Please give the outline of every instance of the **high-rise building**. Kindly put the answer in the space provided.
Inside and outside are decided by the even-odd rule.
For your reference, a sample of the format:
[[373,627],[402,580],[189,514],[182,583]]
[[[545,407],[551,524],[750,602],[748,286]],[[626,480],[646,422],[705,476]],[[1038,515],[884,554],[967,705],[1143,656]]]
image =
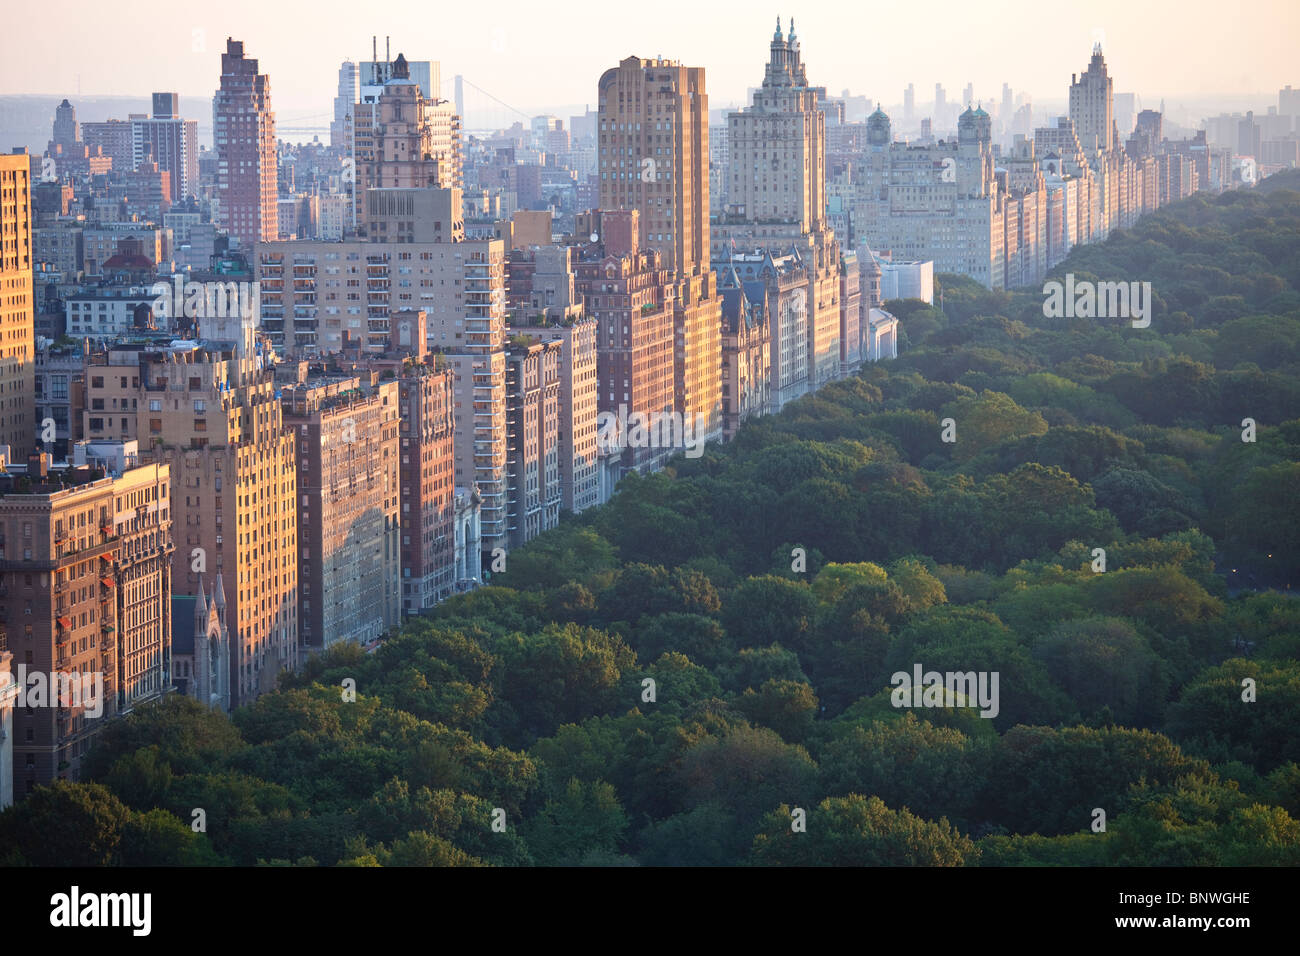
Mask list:
[[370,87],[363,89],[361,102],[356,106],[353,133],[356,176],[357,224],[362,233],[368,235],[367,225],[371,217],[366,192],[372,189],[420,189],[425,190],[460,189],[463,185],[460,124],[450,101],[426,98],[419,83],[410,75],[409,65],[400,52],[389,76],[375,95]]
[[[786,328],[774,327],[770,333],[771,348],[778,349],[795,340],[792,323],[801,323],[798,344],[807,354],[795,364],[773,355],[769,367],[783,380],[768,391],[778,404],[840,376],[840,250],[827,220],[826,129],[820,89],[809,85],[793,21],[788,36],[783,36],[778,19],[761,87],[754,94],[752,107],[728,115],[731,159],[730,198],[727,212],[713,232],[713,260],[720,266],[735,253],[748,253],[761,259],[770,251],[782,257],[787,250],[797,250],[798,266],[792,271],[806,280],[802,292],[793,296],[789,307],[772,312],[777,321],[787,321]],[[800,370],[794,379],[785,378],[795,367]]]
[[903,120],[905,127],[911,129],[915,116],[915,89],[913,83],[909,83],[904,91],[903,104]]
[[35,421],[35,406],[33,261],[30,160],[25,152],[0,157],[0,444],[9,446],[10,454],[16,457],[24,455],[34,447],[39,423]]
[[840,269],[840,346],[841,376],[848,376],[862,363],[862,322],[865,311],[864,300],[861,291],[861,272],[856,252],[844,249],[841,254]]
[[213,102],[214,140],[218,163],[218,194],[222,227],[246,249],[256,242],[277,239],[279,234],[277,202],[278,175],[274,113],[271,108],[269,75],[258,73],[258,60],[245,57],[243,42],[228,38],[226,51],[222,56],[222,76]]
[[[439,61],[420,60],[407,60],[400,53],[398,59],[403,61],[403,68],[411,80],[418,84],[424,100],[433,101],[441,99],[441,78]],[[398,70],[396,60],[380,60],[376,58],[369,61],[361,61],[357,67],[363,101],[367,95],[377,95],[377,90],[393,79]]]
[[[574,263],[576,287],[589,315],[597,324],[597,411],[626,418],[635,413],[653,419],[674,412],[674,273],[664,266],[660,252],[639,248],[638,211],[602,210],[590,217],[579,217],[578,233],[596,235],[597,241],[583,247],[581,258]],[[620,469],[648,470],[661,462],[666,453],[660,448],[629,447],[616,450]]]
[[81,143],[79,127],[76,117],[75,107],[65,97],[56,109],[50,145],[51,149],[56,146],[63,147],[66,151],[74,148]]
[[[128,171],[134,168],[134,133],[132,120],[109,119],[101,122],[84,122],[80,126],[84,146],[89,152],[109,161],[109,165],[113,171]],[[62,148],[64,153],[68,152],[67,148]]]
[[727,208],[729,192],[730,158],[728,128],[723,125],[710,126],[709,140],[710,156],[710,202],[711,214],[721,212]]
[[[674,411],[706,440],[721,437],[721,303],[710,264],[708,101],[704,68],[685,67],[672,60],[629,57],[602,75],[598,84],[599,113],[600,201],[601,210],[637,210],[638,246],[662,253],[664,265],[675,272],[677,285],[672,306],[674,326]],[[632,409],[650,415],[654,409]]]
[[600,200],[601,210],[639,210],[640,246],[660,252],[665,266],[683,275],[701,275],[709,269],[708,106],[704,68],[683,66],[674,60],[628,57],[602,75],[598,83]]
[[285,423],[296,439],[298,466],[297,494],[299,538],[299,635],[304,646],[319,650],[344,641],[363,643],[383,636],[401,621],[398,426],[400,389],[396,380],[374,382],[367,372],[361,376],[319,374],[283,385],[281,392]]
[[[259,244],[253,261],[259,289],[261,329],[278,352],[313,356],[341,352],[349,336],[369,353],[380,354],[390,349],[391,315],[402,310],[425,309],[429,315],[428,346],[445,350],[467,346],[471,340],[469,325],[477,325],[495,306],[504,314],[504,244],[499,240],[420,242],[347,240],[343,242],[295,240]],[[484,287],[481,265],[485,256],[495,264]],[[444,316],[450,327],[434,326]]]
[[[112,523],[114,504],[111,479],[91,468],[51,472],[47,455],[34,455],[22,475],[13,470],[0,475],[0,523],[5,529],[6,545],[0,563],[9,642],[23,670],[44,685],[42,696],[32,700],[33,682],[25,676],[18,682],[28,690],[28,700],[15,714],[13,754],[16,796],[23,797],[37,786],[59,779],[78,779],[81,759],[102,723],[116,713],[116,610],[109,582],[116,549]],[[92,680],[82,685],[82,672]]]
[[562,500],[559,441],[560,342],[539,342],[525,335],[515,335],[506,347],[507,460],[506,501],[507,538],[510,548],[522,546],[542,532],[558,525]]
[[1088,155],[1100,151],[1108,151],[1116,146],[1113,108],[1113,80],[1109,77],[1100,43],[1094,46],[1087,70],[1082,75],[1072,75],[1069,97],[1069,115],[1081,145]]
[[1163,141],[1163,115],[1156,110],[1143,110],[1138,114],[1134,128],[1125,145],[1127,154],[1134,159],[1157,155],[1160,151]]
[[[217,574],[223,585],[215,600],[229,608],[231,706],[240,706],[273,689],[280,670],[298,667],[298,587],[297,458],[294,434],[286,431],[267,352],[254,342],[255,315],[198,320],[202,341],[164,346],[118,345],[91,357],[87,367],[85,431],[89,441],[116,432],[120,418],[126,438],[139,438],[144,459],[171,465],[171,509],[177,516],[171,579],[175,593],[194,595]],[[100,408],[121,410],[107,416]]]
[[105,447],[82,441],[76,447],[75,463],[99,462],[106,465],[113,481],[114,510],[111,517],[112,533],[119,543],[110,587],[116,602],[116,683],[118,711],[127,712],[140,703],[160,698],[172,688],[170,607],[173,545],[169,464],[138,465],[137,443],[112,443]]
[[809,86],[792,23],[789,39],[783,37],[778,23],[761,87],[755,91],[751,107],[728,116],[730,168],[728,214],[750,221],[780,222],[794,227],[801,234],[824,228],[826,203],[825,162],[825,114],[819,107],[817,91]]
[[427,311],[427,344],[440,353],[454,373],[457,428],[455,486],[478,491],[481,497],[482,547],[486,553],[504,545],[505,406],[504,401],[504,242],[493,239],[456,242],[349,241],[338,243],[300,241],[259,244],[254,260],[260,286],[262,326],[275,347],[316,355],[338,352],[354,340],[364,351],[377,355],[389,350],[393,314],[414,309]]
[[432,358],[427,362],[414,362],[404,368],[400,378],[400,475],[402,542],[402,607],[409,614],[428,609],[452,594],[462,579],[479,577],[480,559],[475,541],[471,573],[457,574],[455,555],[455,381],[451,370]]
[[353,143],[352,138],[355,107],[359,101],[360,75],[358,65],[347,59],[339,68],[337,94],[334,100],[333,117],[330,127],[330,144],[332,148],[343,151],[345,155],[351,156]]
[[507,296],[511,311],[510,332],[542,341],[559,343],[559,465],[563,509],[575,514],[598,503],[597,457],[597,395],[598,391],[597,322],[585,312],[579,298],[573,246],[541,245],[509,254]]
[[155,163],[159,170],[170,173],[170,188],[169,197],[172,202],[179,202],[187,197],[197,196],[199,191],[197,121],[183,119],[179,114],[179,96],[175,93],[153,93],[153,112],[150,118],[134,118],[130,121],[132,138],[132,169],[138,169],[142,164]]
[[87,136],[92,132],[86,127],[97,127],[103,124],[77,124],[75,108],[65,98],[56,109],[52,130],[52,137],[47,146],[46,156],[54,160],[56,175],[66,180],[103,174],[113,168],[122,169],[133,169],[130,160],[129,127],[125,127],[127,139],[125,156],[120,151],[113,157],[106,150],[101,150],[98,143],[88,138],[84,143],[80,137]]
[[900,260],[934,260],[936,270],[969,275],[990,288],[1001,288],[1005,279],[1004,226],[1005,198],[995,177],[991,138],[991,119],[983,109],[968,109],[959,117],[957,141],[940,141],[922,146],[892,141],[889,118],[879,111],[868,119],[868,150],[834,188],[851,212],[857,242],[873,249],[890,249]]
[[1300,116],[1300,90],[1293,89],[1288,83],[1285,88],[1279,90],[1278,101],[1278,115],[1289,116],[1294,119]]
[[135,442],[94,449],[105,458],[53,468],[48,455],[32,454],[25,468],[13,466],[0,473],[0,525],[7,541],[0,551],[0,607],[8,624],[6,639],[17,660],[27,700],[14,714],[12,755],[15,796],[25,796],[37,786],[59,779],[79,779],[81,760],[105,721],[141,702],[161,696],[170,688],[169,571],[171,532],[168,466],[135,467]]
[[1137,102],[1139,97],[1134,93],[1115,93],[1113,99],[1113,115],[1116,133],[1114,148],[1123,148],[1125,142],[1134,129],[1138,110]]

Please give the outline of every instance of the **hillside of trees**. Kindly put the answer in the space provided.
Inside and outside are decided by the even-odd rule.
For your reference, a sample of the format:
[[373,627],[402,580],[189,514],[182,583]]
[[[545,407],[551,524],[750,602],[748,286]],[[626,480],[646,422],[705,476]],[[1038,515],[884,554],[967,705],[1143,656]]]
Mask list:
[[[348,644],[311,659],[303,672],[229,720],[175,697],[106,726],[89,760],[90,781],[44,788],[0,815],[0,862],[11,864],[576,865],[1300,865],[1300,563],[1300,173],[1288,173],[1252,190],[1184,200],[1068,257],[1052,277],[1152,282],[1156,305],[1149,329],[1122,319],[1044,319],[1041,289],[991,293],[968,279],[941,275],[942,303],[891,302],[906,337],[898,360],[869,367],[744,428],[734,442],[650,477],[628,477],[614,499],[509,554],[506,574],[408,624],[372,655]],[[891,702],[891,674],[924,670],[998,672],[1001,706],[992,719],[967,706],[903,708]]]

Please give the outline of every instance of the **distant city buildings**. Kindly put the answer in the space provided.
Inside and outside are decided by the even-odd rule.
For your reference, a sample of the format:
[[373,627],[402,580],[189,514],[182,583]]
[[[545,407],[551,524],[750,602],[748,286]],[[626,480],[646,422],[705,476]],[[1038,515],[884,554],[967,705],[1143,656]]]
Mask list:
[[[969,105],[957,119],[957,138],[934,140],[924,127],[918,141],[896,140],[889,118],[879,110],[866,120],[866,146],[837,154],[837,168],[828,186],[829,202],[838,222],[848,226],[853,245],[892,250],[898,260],[932,261],[934,270],[970,276],[993,290],[1037,284],[1076,244],[1102,240],[1115,229],[1131,227],[1143,213],[1202,189],[1228,189],[1234,179],[1226,153],[1211,148],[1203,133],[1186,142],[1164,139],[1160,111],[1143,111],[1133,117],[1134,98],[1121,95],[1119,111],[1102,50],[1096,46],[1085,72],[1071,77],[1068,115],[1032,130],[1032,114],[1027,103],[1018,107],[1005,86],[999,118],[1010,145],[993,145],[993,118],[980,107]],[[935,123],[940,130],[945,103],[940,86],[936,90]],[[1289,160],[1292,151],[1282,145],[1269,158]],[[1238,153],[1243,134],[1234,126]],[[1250,148],[1255,147],[1254,133],[1247,129]]]

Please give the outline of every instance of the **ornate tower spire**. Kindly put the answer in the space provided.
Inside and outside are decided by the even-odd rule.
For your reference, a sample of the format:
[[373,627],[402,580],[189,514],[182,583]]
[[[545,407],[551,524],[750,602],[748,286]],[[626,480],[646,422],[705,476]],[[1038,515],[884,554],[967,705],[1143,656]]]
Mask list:
[[217,610],[220,622],[224,625],[225,623],[226,601],[225,597],[221,571],[218,571],[214,588],[214,592],[212,602]]

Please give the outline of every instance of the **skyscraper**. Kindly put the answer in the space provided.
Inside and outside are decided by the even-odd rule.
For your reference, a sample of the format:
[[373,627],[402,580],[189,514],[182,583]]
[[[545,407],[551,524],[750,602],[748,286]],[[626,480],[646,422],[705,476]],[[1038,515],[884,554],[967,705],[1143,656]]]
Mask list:
[[73,150],[80,142],[79,127],[76,117],[75,107],[65,97],[56,109],[50,146],[52,152],[55,146],[63,147],[64,151]]
[[360,231],[374,239],[391,238],[383,235],[372,235],[368,225],[373,217],[371,208],[381,197],[367,197],[369,189],[408,189],[431,190],[458,188],[462,187],[462,166],[459,118],[455,115],[450,101],[426,99],[419,84],[410,76],[404,56],[399,53],[389,76],[377,96],[367,93],[356,107],[353,132],[356,179],[357,224]]
[[255,352],[253,316],[200,319],[201,343],[188,342],[149,351],[137,345],[120,345],[93,357],[87,368],[86,434],[91,437],[115,419],[91,417],[88,411],[98,406],[132,410],[121,419],[126,437],[140,439],[147,459],[171,465],[171,507],[177,518],[171,576],[174,593],[195,595],[216,574],[218,607],[229,607],[231,706],[240,706],[273,689],[280,669],[295,669],[298,662],[298,583],[297,462],[295,436],[284,427],[282,406],[264,352]]
[[714,232],[714,259],[721,271],[734,252],[752,254],[761,263],[771,254],[785,264],[779,269],[790,294],[769,296],[769,307],[774,324],[770,331],[771,348],[799,351],[797,360],[774,355],[769,364],[777,381],[767,394],[775,407],[840,375],[839,247],[826,219],[826,125],[821,88],[810,86],[793,20],[787,37],[777,21],[761,87],[755,92],[752,107],[728,115],[731,160],[730,193],[727,216]]
[[401,622],[398,461],[399,384],[392,379],[372,385],[370,377],[344,374],[303,376],[281,389],[286,427],[296,436],[298,456],[299,598],[299,629],[303,645],[320,650],[342,641],[364,642],[381,636]]
[[[399,380],[401,411],[399,422],[402,543],[402,610],[410,614],[429,608],[452,594],[458,579],[455,568],[453,517],[455,490],[455,381],[450,369],[437,367],[436,361],[424,362],[416,360],[404,366]],[[473,569],[466,577],[478,577],[481,557],[476,553],[469,558]],[[416,358],[423,358],[425,343],[422,338],[411,344]],[[421,328],[427,317],[418,313],[400,313],[407,317],[418,315]]]
[[673,60],[628,57],[602,75],[598,83],[600,209],[636,209],[640,211],[640,246],[661,252],[664,265],[684,276],[699,275],[709,270],[708,107],[704,68],[684,66]]
[[253,242],[278,239],[278,178],[274,113],[271,108],[269,76],[258,73],[258,60],[245,58],[243,43],[228,38],[226,51],[222,56],[222,76],[213,103],[214,139],[218,163],[218,180],[221,222],[224,230],[248,249]]
[[23,456],[34,447],[39,423],[35,422],[34,315],[30,169],[30,158],[25,152],[0,157],[0,444],[8,445],[12,456]]
[[[431,101],[440,99],[441,84],[440,61],[420,60],[406,60],[400,53],[398,58],[403,60],[405,72],[420,88],[423,98]],[[370,88],[381,88],[395,76],[397,61],[373,59],[358,64],[358,72],[363,100]]]
[[359,100],[359,70],[357,65],[348,59],[339,68],[337,94],[334,100],[333,118],[330,128],[330,144],[332,148],[343,150],[346,155],[350,155],[352,147],[352,131],[355,107]]
[[135,118],[131,119],[132,147],[132,170],[151,161],[170,174],[170,201],[177,202],[188,196],[196,196],[198,191],[198,156],[197,121],[183,119],[179,114],[179,96],[175,93],[154,93],[152,97],[152,116],[148,118]]
[[1100,44],[1095,44],[1087,71],[1080,75],[1073,75],[1069,95],[1069,114],[1081,147],[1090,155],[1099,151],[1108,151],[1114,147],[1113,90],[1113,80],[1109,77]]
[[788,40],[781,35],[779,20],[761,87],[755,91],[752,107],[728,116],[730,162],[729,211],[751,222],[766,221],[790,224],[798,235],[824,227],[826,204],[825,161],[825,114],[819,107],[817,90],[809,86],[792,22]]
[[[638,210],[639,246],[661,253],[664,266],[675,273],[677,286],[673,306],[674,336],[674,411],[693,424],[698,436],[718,437],[721,430],[721,303],[710,266],[708,101],[704,68],[683,66],[674,60],[628,57],[602,75],[598,84],[600,199],[601,210]],[[658,409],[631,409],[648,415]]]

